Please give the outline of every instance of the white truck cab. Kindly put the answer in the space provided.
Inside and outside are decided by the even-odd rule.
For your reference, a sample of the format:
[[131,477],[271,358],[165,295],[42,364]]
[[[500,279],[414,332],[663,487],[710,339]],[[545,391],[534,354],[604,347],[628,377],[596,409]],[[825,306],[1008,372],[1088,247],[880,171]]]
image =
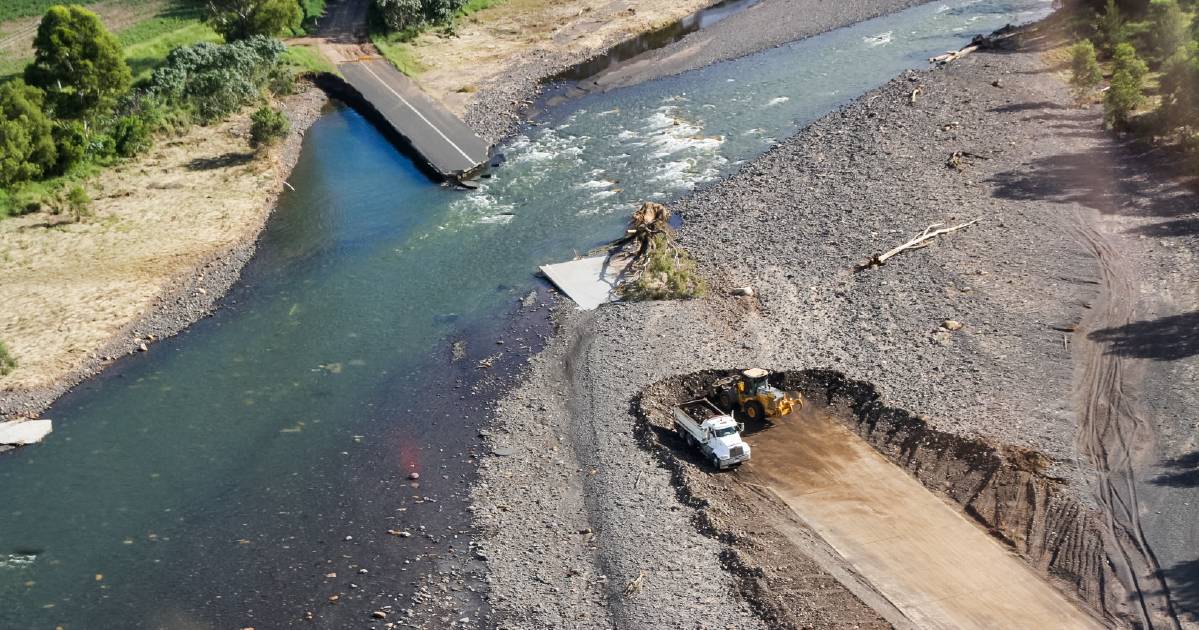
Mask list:
[[734,466],[750,459],[751,455],[751,447],[741,439],[740,431],[744,428],[730,416],[721,412],[718,408],[706,399],[700,399],[683,403],[673,409],[675,431],[689,444],[699,449],[703,454],[718,470]]

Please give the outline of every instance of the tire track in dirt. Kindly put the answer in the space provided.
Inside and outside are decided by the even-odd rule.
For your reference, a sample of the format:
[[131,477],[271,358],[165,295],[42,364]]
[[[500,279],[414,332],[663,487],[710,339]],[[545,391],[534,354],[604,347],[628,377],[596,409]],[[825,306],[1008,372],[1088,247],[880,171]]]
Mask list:
[[1137,362],[1106,351],[1100,343],[1089,339],[1084,332],[1127,325],[1132,322],[1138,295],[1133,269],[1118,252],[1109,238],[1080,209],[1074,212],[1075,228],[1080,239],[1092,252],[1100,269],[1101,289],[1098,301],[1081,323],[1075,346],[1079,373],[1075,386],[1075,395],[1079,403],[1078,452],[1093,466],[1095,496],[1106,519],[1108,556],[1133,598],[1132,604],[1143,628],[1181,628],[1157,559],[1145,536],[1140,519],[1141,508],[1136,485],[1136,466],[1150,450],[1154,440],[1154,429],[1141,412],[1136,394],[1144,369]]

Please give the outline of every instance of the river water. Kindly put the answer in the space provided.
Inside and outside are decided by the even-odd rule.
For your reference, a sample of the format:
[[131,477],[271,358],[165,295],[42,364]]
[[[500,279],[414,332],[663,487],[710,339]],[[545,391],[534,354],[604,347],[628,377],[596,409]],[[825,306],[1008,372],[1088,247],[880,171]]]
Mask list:
[[[471,571],[469,519],[463,494],[471,479],[486,397],[465,386],[480,374],[478,360],[537,342],[510,317],[520,299],[536,287],[535,267],[587,251],[617,236],[630,211],[642,200],[666,201],[731,172],[802,126],[936,54],[961,46],[970,36],[1047,14],[1049,0],[956,1],[925,5],[732,62],[566,104],[500,148],[507,160],[479,190],[466,193],[433,185],[357,113],[333,107],[311,128],[291,183],[263,235],[259,252],[218,314],[137,356],[129,357],[59,401],[46,415],[56,421],[48,441],[0,460],[0,628],[273,628],[297,625],[311,612],[319,628],[369,622],[366,613],[385,604],[405,608],[421,574]],[[522,353],[506,352],[491,370],[512,370]],[[451,362],[450,343],[466,340],[467,357]],[[470,615],[478,598],[465,592],[459,613]],[[387,529],[412,531],[413,537],[389,536]]]

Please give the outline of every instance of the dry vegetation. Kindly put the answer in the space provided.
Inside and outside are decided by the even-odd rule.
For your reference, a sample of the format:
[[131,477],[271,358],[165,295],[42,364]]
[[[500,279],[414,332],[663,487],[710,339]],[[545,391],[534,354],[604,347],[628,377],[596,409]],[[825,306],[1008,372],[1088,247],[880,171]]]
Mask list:
[[408,54],[422,68],[417,80],[423,88],[457,114],[462,114],[474,96],[475,89],[494,79],[507,75],[524,59],[543,49],[565,56],[587,51],[600,51],[606,45],[673,22],[710,4],[708,0],[645,0],[640,2],[596,0],[509,0],[503,3],[480,10],[459,20],[450,34],[433,30],[420,35],[409,47]]

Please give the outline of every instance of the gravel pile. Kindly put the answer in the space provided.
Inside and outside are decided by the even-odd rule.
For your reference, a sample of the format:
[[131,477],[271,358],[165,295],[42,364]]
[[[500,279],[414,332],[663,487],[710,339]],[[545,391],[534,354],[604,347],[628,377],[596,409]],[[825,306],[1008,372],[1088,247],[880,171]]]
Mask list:
[[[723,542],[702,535],[694,525],[704,508],[682,505],[674,496],[669,473],[635,441],[631,401],[643,387],[667,376],[707,369],[757,365],[778,369],[830,368],[876,385],[889,404],[917,412],[939,430],[1040,451],[1055,461],[1053,474],[1069,481],[1077,495],[1087,497],[1073,462],[1072,363],[1067,332],[1097,293],[1095,262],[1073,233],[1070,215],[1079,205],[1063,182],[1042,181],[1029,165],[1094,141],[1095,113],[1070,109],[1067,90],[1034,53],[971,55],[945,69],[907,74],[814,124],[727,179],[673,204],[686,220],[678,236],[714,283],[712,297],[687,302],[610,305],[585,315],[562,310],[558,340],[533,361],[527,382],[498,404],[493,447],[506,455],[487,458],[475,496],[477,521],[485,532],[494,608],[517,627],[761,627],[722,566]],[[880,268],[854,272],[855,264],[904,241],[933,223],[955,224],[978,218],[977,224],[895,258]],[[758,297],[729,297],[729,287],[753,286]],[[958,168],[946,164],[958,152]]]

